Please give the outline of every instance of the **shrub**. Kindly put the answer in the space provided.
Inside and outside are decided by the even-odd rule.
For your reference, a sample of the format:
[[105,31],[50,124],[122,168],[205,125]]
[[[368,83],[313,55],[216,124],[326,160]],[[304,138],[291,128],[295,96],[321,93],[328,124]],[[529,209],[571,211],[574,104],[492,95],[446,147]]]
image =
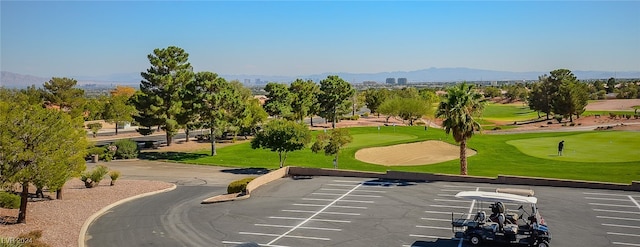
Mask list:
[[100,183],[100,182],[108,172],[108,168],[106,166],[102,165],[98,165],[91,171],[86,172],[81,175],[81,180],[85,183],[85,187],[90,188],[91,188]]
[[245,193],[247,184],[252,181],[256,177],[250,177],[246,178],[234,181],[230,183],[227,189],[227,193],[231,194],[234,193],[238,193],[240,192]]
[[19,208],[21,200],[20,196],[8,192],[0,191],[0,206],[1,208],[5,208],[14,209]]
[[138,155],[137,144],[136,142],[130,139],[120,139],[122,140],[117,140],[114,144],[117,148],[115,153],[115,157],[124,159],[128,159],[137,158]]
[[555,115],[557,116],[554,116],[554,119],[559,123],[561,123],[563,118],[563,117],[559,115]]
[[570,123],[569,126],[575,126],[577,124],[574,123]]
[[109,172],[109,174],[111,181],[110,185],[112,186],[114,185],[116,180],[118,180],[118,178],[119,178],[121,174],[120,171],[114,170],[113,170]]
[[[42,236],[42,230],[35,230],[28,233],[18,235],[17,239],[19,239],[23,242],[18,241],[18,245],[16,246],[27,247],[49,247],[51,246],[39,240]],[[1,241],[0,244],[2,243]]]
[[87,128],[89,128],[93,134],[94,139],[96,137],[98,132],[103,126],[101,123],[89,123],[88,125],[87,123]]
[[105,148],[103,147],[92,147],[87,150],[87,153],[90,155],[101,155],[105,153]]
[[142,135],[145,136],[150,135],[154,133],[155,129],[151,128],[137,128],[136,131]]

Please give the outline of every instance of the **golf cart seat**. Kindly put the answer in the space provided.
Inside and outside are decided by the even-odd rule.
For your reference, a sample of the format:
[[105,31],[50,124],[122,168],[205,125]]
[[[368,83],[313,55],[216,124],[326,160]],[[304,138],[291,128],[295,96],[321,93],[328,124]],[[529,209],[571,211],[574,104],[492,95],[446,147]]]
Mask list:
[[485,211],[481,211],[477,212],[474,218],[474,221],[478,222],[480,224],[484,224],[487,220],[487,219]]
[[518,231],[518,226],[515,224],[505,224],[504,227],[504,233],[509,234],[516,234]]

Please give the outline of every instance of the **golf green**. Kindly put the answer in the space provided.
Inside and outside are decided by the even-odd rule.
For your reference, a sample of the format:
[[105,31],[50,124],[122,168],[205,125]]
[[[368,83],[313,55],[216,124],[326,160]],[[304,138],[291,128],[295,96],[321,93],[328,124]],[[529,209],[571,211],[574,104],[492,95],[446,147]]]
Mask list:
[[[640,161],[640,132],[627,132],[607,131],[605,132],[599,132],[579,134],[559,137],[547,137],[513,140],[507,141],[507,144],[514,146],[523,153],[530,156],[541,158],[561,161],[582,162],[601,162],[605,163],[614,162],[627,162]],[[558,156],[558,143],[564,139],[564,148],[562,156]]]

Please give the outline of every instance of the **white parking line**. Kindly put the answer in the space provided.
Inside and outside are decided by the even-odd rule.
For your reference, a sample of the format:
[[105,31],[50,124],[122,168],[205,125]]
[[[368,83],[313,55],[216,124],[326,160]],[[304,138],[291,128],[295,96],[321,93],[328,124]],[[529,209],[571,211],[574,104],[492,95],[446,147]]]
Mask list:
[[297,206],[301,206],[316,207],[323,207],[326,205],[316,204],[305,204],[295,203],[297,204],[293,204],[291,205]]
[[[468,216],[467,214],[467,219],[470,219],[473,208],[476,202],[476,200],[473,200],[470,207],[469,206]],[[462,244],[464,239],[462,237],[459,241],[458,247],[462,247]],[[479,191],[480,187],[478,187],[477,186],[476,191]]]
[[[378,191],[374,190],[360,189],[362,190],[358,190],[358,192],[375,193],[386,193],[386,191]],[[325,188],[321,188],[318,190],[327,191],[341,191],[345,192],[349,190],[347,189],[339,189]]]
[[444,199],[435,198],[434,200],[436,201],[445,202],[463,203],[468,203],[468,201],[460,200]]
[[428,205],[432,207],[448,208],[458,208],[465,209],[469,207],[464,206],[459,206],[443,205]]
[[437,194],[437,196],[446,197],[455,197],[455,195],[445,194]]
[[434,236],[430,235],[421,235],[411,234],[408,236],[415,237],[425,238],[442,239],[452,239],[449,237]]
[[[352,221],[342,220],[323,219],[311,219],[309,221],[329,222],[338,223],[349,223]],[[279,219],[294,220],[303,220],[306,218],[294,217],[288,217],[276,216],[272,216],[267,218],[275,219]]]
[[589,203],[589,205],[600,206],[617,207],[634,208],[637,206],[629,205],[624,205],[610,204],[594,203]]
[[452,212],[436,211],[424,211],[425,213],[440,214],[450,214],[448,215],[452,214]]
[[[230,241],[222,241],[223,244],[232,244],[237,245],[246,243],[247,242]],[[261,244],[257,244],[260,246],[269,247],[288,247],[290,246],[276,245]]]
[[[303,229],[318,230],[331,231],[342,231],[342,229],[330,228],[311,227],[307,227],[303,226],[298,228]],[[281,228],[290,228],[295,226],[284,225],[280,225],[264,224],[253,224],[256,226],[270,227]]]
[[618,213],[635,214],[640,214],[640,212],[621,211],[617,210],[598,209],[592,209],[595,211],[603,212]]
[[619,242],[612,242],[612,244],[618,245],[633,246],[640,246],[640,244],[627,243]]
[[336,203],[341,200],[349,194],[356,190],[360,187],[362,186],[362,184],[358,184],[349,191],[345,193],[341,196],[337,198],[326,206],[315,213],[306,219],[301,222],[297,225],[286,232],[280,235],[268,243],[268,244],[272,244],[282,238],[286,236],[301,226],[305,224],[318,215],[323,212]]
[[344,187],[353,187],[353,185],[347,184],[324,184],[328,186]]
[[607,234],[614,235],[629,236],[636,237],[640,237],[640,235],[639,234],[635,234],[621,233],[611,232],[607,232]]
[[615,227],[628,228],[640,229],[640,226],[633,226],[625,225],[609,224],[604,223],[600,225]]
[[[282,235],[265,233],[245,232],[239,232],[239,234],[244,235],[249,235],[268,236],[278,236],[277,240],[278,240],[283,237],[290,238],[305,239],[318,240],[322,240],[327,241],[331,240],[330,238],[312,237],[303,236],[293,235]],[[273,241],[272,239],[272,242],[268,243],[268,245],[272,244]]]
[[449,227],[444,227],[430,226],[416,225],[416,227],[421,228],[436,229],[447,230],[451,230],[451,228]]
[[[333,205],[332,208],[339,208],[356,209],[367,209],[367,207],[353,206],[334,205]],[[314,207],[323,207],[326,205],[312,204],[302,204],[297,203],[291,205],[297,206]]]
[[583,194],[588,195],[596,195],[613,196],[625,196],[625,197],[629,195],[616,194],[604,193],[588,192],[583,192]]
[[[350,197],[364,197],[375,198],[379,198],[382,196],[376,195],[347,195]],[[317,195],[322,195],[339,196],[343,194],[327,193],[319,192],[315,192],[310,194]]]
[[607,198],[587,197],[585,197],[585,199],[592,200],[597,200],[614,201],[622,201],[626,202],[629,200],[625,199],[608,198]]
[[607,216],[595,216],[598,218],[610,219],[619,220],[637,221],[640,221],[640,219],[630,218],[613,217]]
[[[328,212],[324,211],[320,213],[322,214],[326,214],[343,215],[347,215],[358,216],[362,214],[356,213],[351,213],[333,212]],[[298,210],[282,210],[280,211],[287,212],[304,213],[316,213],[316,211]]]
[[359,184],[365,182],[363,181],[359,181],[343,180],[332,180],[332,182],[343,183],[352,183],[354,185]]
[[628,197],[640,210],[640,205],[632,196],[628,196]]
[[[438,221],[447,222],[451,222],[451,219],[447,219],[431,218],[420,218],[423,220]],[[448,229],[450,229],[449,227]]]
[[[302,198],[302,200],[319,201],[333,201],[333,199],[329,199],[315,198]],[[374,203],[374,201],[366,201],[348,200],[340,200],[340,202],[347,202],[364,203]]]
[[454,189],[441,189],[441,191],[454,192],[459,192],[462,190]]

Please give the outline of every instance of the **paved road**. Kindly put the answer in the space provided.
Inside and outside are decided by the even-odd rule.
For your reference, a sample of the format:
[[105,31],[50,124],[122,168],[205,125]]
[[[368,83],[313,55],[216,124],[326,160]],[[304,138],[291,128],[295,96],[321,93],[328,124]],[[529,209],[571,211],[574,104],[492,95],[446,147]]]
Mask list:
[[[122,205],[97,220],[89,229],[88,246],[233,246],[245,242],[254,242],[266,246],[394,246],[459,247],[467,245],[453,238],[450,227],[451,213],[459,215],[477,210],[472,205],[483,207],[487,211],[488,204],[477,204],[452,197],[457,191],[470,190],[493,191],[498,185],[489,184],[434,182],[428,183],[416,183],[377,181],[370,181],[360,178],[314,177],[310,179],[280,179],[259,189],[247,200],[205,205],[198,204],[203,198],[225,191],[221,186],[212,185],[180,186],[174,191],[135,201]],[[640,246],[640,236],[637,232],[640,227],[640,193],[632,192],[541,187],[533,187],[539,200],[539,206],[553,234],[552,246]],[[529,188],[521,186],[508,187]]]

